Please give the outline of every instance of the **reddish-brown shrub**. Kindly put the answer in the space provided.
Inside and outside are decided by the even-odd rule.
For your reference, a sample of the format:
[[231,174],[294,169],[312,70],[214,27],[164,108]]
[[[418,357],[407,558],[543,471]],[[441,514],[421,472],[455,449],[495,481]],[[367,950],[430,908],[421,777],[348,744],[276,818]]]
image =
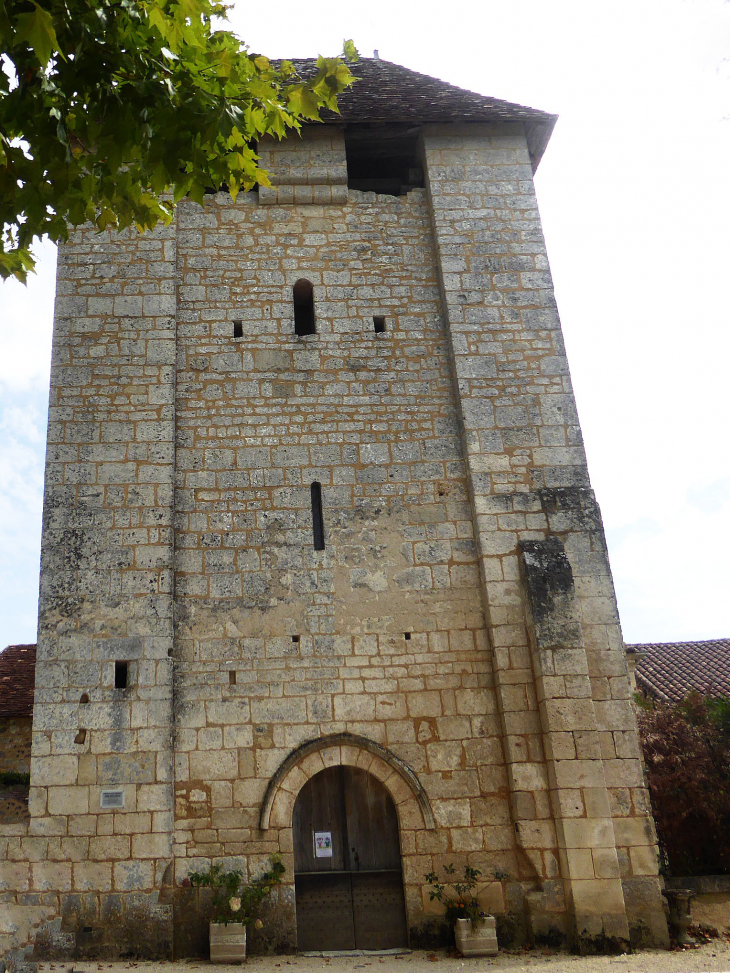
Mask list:
[[665,868],[673,875],[730,874],[730,700],[710,698],[692,694],[679,704],[656,704],[642,707],[639,712],[639,727],[657,833]]

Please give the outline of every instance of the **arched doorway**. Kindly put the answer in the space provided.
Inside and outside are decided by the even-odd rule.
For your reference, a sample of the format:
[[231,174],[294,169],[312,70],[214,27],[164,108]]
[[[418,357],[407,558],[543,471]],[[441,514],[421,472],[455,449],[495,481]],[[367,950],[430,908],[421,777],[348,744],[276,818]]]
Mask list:
[[397,813],[394,802],[383,784],[364,770],[350,766],[333,766],[316,774],[300,789],[293,811],[293,834],[298,946],[302,950],[391,949],[408,945]]

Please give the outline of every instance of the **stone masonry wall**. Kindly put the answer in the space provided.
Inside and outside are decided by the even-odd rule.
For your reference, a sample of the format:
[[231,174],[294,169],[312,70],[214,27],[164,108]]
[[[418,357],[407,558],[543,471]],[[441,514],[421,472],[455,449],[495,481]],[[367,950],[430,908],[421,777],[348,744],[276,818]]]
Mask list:
[[[35,923],[35,955],[170,955],[175,895],[181,924],[187,922],[183,883],[190,871],[222,858],[253,875],[275,851],[288,868],[272,945],[295,945],[291,818],[298,791],[317,770],[340,763],[363,767],[381,780],[397,805],[409,927],[415,943],[436,915],[423,874],[446,863],[508,869],[510,881],[492,887],[488,906],[511,922],[510,934],[566,938],[587,949],[634,940],[665,941],[651,820],[644,791],[617,614],[599,512],[591,493],[523,134],[520,126],[426,126],[421,149],[428,188],[397,198],[344,190],[345,142],[338,126],[306,131],[302,139],[261,145],[266,164],[280,179],[271,190],[180,204],[174,224],[147,236],[76,233],[60,254],[47,465],[30,825],[11,825],[0,835],[0,900],[16,932],[0,931],[0,946],[21,947]],[[317,334],[295,336],[292,286],[303,278],[313,285]],[[325,550],[314,550],[311,483],[321,484]],[[124,790],[124,808],[101,809],[102,789]],[[128,663],[128,687],[114,688],[117,662]]]
[[342,136],[342,129],[338,126],[307,126],[297,135],[293,135],[283,142],[267,137],[262,140],[258,148],[261,167],[275,176],[270,187],[258,187],[259,205],[307,205],[348,204],[347,169]]
[[32,723],[31,717],[2,717],[0,721],[0,772],[15,771],[29,774],[30,768],[30,762]]
[[[500,865],[519,877],[479,588],[479,577],[425,192],[419,189],[400,199],[352,192],[347,207],[257,207],[254,194],[233,204],[224,195],[180,208],[178,254],[181,281],[178,335],[176,541],[176,848],[178,881],[207,858],[235,855],[254,868],[268,852],[281,852],[292,882],[291,819],[260,832],[260,804],[271,777],[293,748],[310,739],[344,732],[366,736],[408,763],[428,790],[439,831],[431,834],[401,807],[401,842],[410,922],[413,929],[432,911],[422,877],[435,865],[460,858],[488,871]],[[295,336],[291,286],[302,277],[314,283],[317,334]],[[313,550],[310,482],[322,483],[326,550]],[[387,331],[375,334],[372,317],[385,316]],[[232,338],[236,318],[244,324],[241,341]]]
[[[42,892],[61,917],[36,943],[37,952],[74,949],[78,955],[133,948],[159,953],[172,926],[169,906],[158,906],[158,891],[172,848],[171,658],[172,638],[172,505],[175,303],[175,226],[141,237],[133,232],[117,236],[80,229],[59,252],[46,474],[30,803],[32,818],[27,835],[11,838],[0,874],[0,887],[18,894]],[[102,809],[103,788],[124,790],[124,808]],[[128,688],[115,688],[115,662],[128,663]]]
[[[29,773],[30,769],[32,722],[31,717],[0,717],[0,773],[9,772]],[[4,836],[2,826],[8,824],[15,825],[28,820],[28,786],[23,784],[4,785],[0,779],[0,859],[3,854]]]
[[[626,904],[636,937],[667,941],[658,883],[653,825],[643,781],[618,617],[600,517],[589,481],[523,133],[519,125],[426,127],[423,149],[453,366],[457,381],[468,474],[506,748],[517,834],[540,879],[546,896],[535,908],[560,911],[564,893],[580,937],[626,939]],[[534,589],[523,544],[547,538],[559,540],[567,570],[561,595]],[[555,887],[549,879],[561,874],[564,885]]]

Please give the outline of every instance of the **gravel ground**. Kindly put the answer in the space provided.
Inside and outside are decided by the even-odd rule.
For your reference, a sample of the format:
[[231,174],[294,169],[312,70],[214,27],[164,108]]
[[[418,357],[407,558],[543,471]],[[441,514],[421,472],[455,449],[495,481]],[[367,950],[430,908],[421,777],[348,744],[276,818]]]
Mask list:
[[[444,951],[430,952],[416,951],[402,955],[377,956],[372,954],[339,956],[293,956],[251,957],[245,964],[249,973],[351,973],[358,970],[373,973],[437,973],[434,967],[438,962],[443,973],[480,973],[488,970],[524,973],[543,970],[547,973],[730,973],[730,941],[724,938],[697,947],[681,951],[642,951],[630,955],[582,957],[548,951],[528,951],[502,952],[496,957],[472,958],[450,957]],[[78,963],[74,968],[74,973],[153,973],[222,973],[233,968],[197,960],[190,960],[177,963]],[[51,964],[39,964],[39,973],[65,973],[70,967],[61,963]]]

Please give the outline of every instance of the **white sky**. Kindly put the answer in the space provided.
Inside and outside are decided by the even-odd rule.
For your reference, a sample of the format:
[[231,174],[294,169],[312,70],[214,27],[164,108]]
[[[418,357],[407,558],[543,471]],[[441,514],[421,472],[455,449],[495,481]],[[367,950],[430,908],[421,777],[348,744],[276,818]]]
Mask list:
[[[561,117],[535,179],[594,487],[603,513],[626,642],[727,637],[730,633],[730,452],[727,447],[730,313],[730,3],[716,0],[482,0],[447,4],[398,0],[321,5],[281,0],[267,13],[252,17],[250,4],[231,11],[232,26],[254,51],[274,57],[339,53],[344,37],[352,37],[361,50],[475,91],[558,113]],[[43,460],[53,294],[54,254],[44,248],[37,277],[25,289],[11,282],[0,286],[0,644],[35,640]]]

